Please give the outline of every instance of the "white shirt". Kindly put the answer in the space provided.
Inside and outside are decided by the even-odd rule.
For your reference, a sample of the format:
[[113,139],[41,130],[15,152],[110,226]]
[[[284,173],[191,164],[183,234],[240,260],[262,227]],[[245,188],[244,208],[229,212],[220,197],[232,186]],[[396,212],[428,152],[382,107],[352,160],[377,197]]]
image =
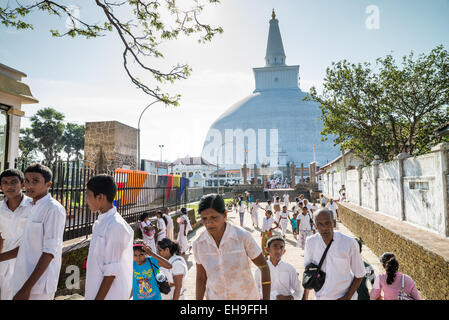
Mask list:
[[262,232],[269,231],[271,229],[274,222],[274,218],[272,217],[268,218],[268,220],[265,216],[263,219],[262,231],[264,231]]
[[202,265],[205,270],[207,275],[207,279],[205,296],[207,300],[256,300],[260,299],[256,284],[251,270],[252,260],[256,258],[262,254],[262,250],[249,232],[242,228],[226,222],[226,228],[218,248],[215,241],[206,229],[193,243],[193,252],[196,263]]
[[85,300],[94,300],[105,276],[115,276],[115,278],[105,300],[129,300],[132,288],[133,274],[133,244],[134,232],[127,222],[120,215],[114,207],[105,213],[99,215],[93,226],[93,230],[89,250],[86,268]]
[[303,215],[301,212],[297,217],[297,223],[299,227],[299,230],[306,230],[310,231],[312,230],[312,226],[310,223],[310,219],[311,219],[309,214]]
[[66,209],[48,193],[46,196],[40,199],[34,204],[32,204],[28,218],[25,224],[23,234],[15,264],[14,273],[11,280],[11,287],[13,296],[19,291],[31,275],[43,253],[48,253],[54,256],[46,270],[33,287],[31,291],[32,295],[47,294],[52,294],[56,292],[61,266],[62,248],[66,217]]
[[[2,252],[6,252],[14,249],[19,246],[27,219],[31,211],[32,199],[24,195],[23,194],[23,199],[15,211],[10,210],[7,204],[7,198],[0,202],[0,230],[1,236],[4,240]],[[0,288],[2,288],[2,299],[9,299],[13,297],[6,298],[3,294],[4,289],[10,285],[10,279],[13,273],[16,259],[11,259],[6,261],[0,262]]]
[[[174,255],[167,260],[172,264],[172,269],[167,269],[163,267],[160,267],[161,272],[165,274],[169,283],[174,283],[173,277],[179,275],[183,275],[182,284],[180,295],[180,299],[184,294],[185,290],[185,285],[188,268],[184,258],[177,255]],[[176,287],[172,286],[170,292],[166,295],[161,292],[162,300],[173,300],[174,291]]]
[[265,206],[265,210],[269,210],[272,211],[272,206],[268,204]]
[[[270,259],[268,259],[267,263],[270,269],[271,285],[270,300],[276,300],[277,295],[293,296],[294,300],[301,300],[303,295],[303,289],[298,277],[298,275],[295,268],[290,264],[281,260],[276,266],[273,265]],[[255,274],[255,278],[259,291],[261,299],[262,295],[261,273],[260,269],[256,269]]]
[[163,218],[158,218],[157,221],[157,229],[160,229],[159,234],[163,234],[161,233],[166,232],[166,226],[165,222]]
[[288,194],[284,194],[283,196],[284,202],[289,202],[289,195]]
[[[361,257],[357,241],[353,238],[343,234],[338,231],[334,231],[333,241],[328,251],[322,266],[322,269],[326,274],[325,282],[323,286],[315,295],[317,300],[335,300],[345,295],[349,289],[354,277],[363,278],[366,273],[364,264]],[[311,263],[318,265],[326,246],[320,234],[318,233],[306,239],[304,255],[304,267]],[[357,292],[356,291],[351,300],[357,300]]]
[[337,219],[337,215],[336,210],[337,212],[338,207],[336,203],[337,202],[333,202],[331,205],[330,201],[326,206],[326,208],[327,208],[333,212],[333,219],[335,220]]

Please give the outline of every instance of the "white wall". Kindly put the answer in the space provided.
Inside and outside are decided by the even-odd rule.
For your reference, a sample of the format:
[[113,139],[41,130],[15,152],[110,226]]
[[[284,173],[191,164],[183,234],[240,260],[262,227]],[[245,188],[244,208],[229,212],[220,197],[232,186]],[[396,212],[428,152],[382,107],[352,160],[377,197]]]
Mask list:
[[[391,162],[378,164],[378,175],[376,179],[376,164],[360,169],[347,170],[345,182],[347,201],[359,205],[359,200],[361,195],[361,206],[375,211],[376,195],[378,199],[378,207],[377,212],[385,214],[399,220],[405,215],[405,221],[449,238],[449,174],[449,143],[435,146],[430,153],[417,157],[411,157],[401,160],[397,159]],[[323,192],[332,197],[337,197],[339,189],[342,183],[340,171],[341,165],[341,160],[327,168],[323,181]],[[404,183],[401,191],[401,176]],[[400,161],[402,161],[403,168],[401,173]],[[402,196],[404,205],[402,209],[401,202]]]
[[399,172],[399,163],[396,161],[387,163],[383,163],[379,165],[379,171],[378,186],[379,198],[378,202],[379,206],[378,210],[383,213],[389,215],[398,219],[401,219],[401,204],[400,195]]

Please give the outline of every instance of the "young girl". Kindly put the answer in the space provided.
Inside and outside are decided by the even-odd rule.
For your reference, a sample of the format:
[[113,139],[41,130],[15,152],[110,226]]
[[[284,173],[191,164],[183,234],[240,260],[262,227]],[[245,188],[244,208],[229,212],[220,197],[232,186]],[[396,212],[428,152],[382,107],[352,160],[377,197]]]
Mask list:
[[166,234],[167,220],[164,216],[162,211],[158,211],[156,215],[157,215],[157,227],[156,225],[157,231],[157,241],[161,241],[164,238],[166,238]]
[[385,274],[378,275],[374,283],[373,288],[370,293],[370,300],[382,300],[381,292],[383,291],[384,296],[383,300],[397,300],[400,293],[408,296],[408,300],[421,300],[421,297],[412,278],[407,275],[398,272],[399,264],[392,252],[384,252],[380,258],[380,260],[386,272]]
[[[275,220],[277,222],[279,222],[281,209],[280,204],[280,197],[277,196],[275,201],[274,204]],[[279,227],[278,228],[279,230]]]
[[286,231],[287,231],[288,221],[290,221],[289,211],[287,211],[287,206],[283,206],[282,211],[279,215],[278,225],[282,226],[281,227],[281,232],[284,239],[285,239]]
[[177,240],[179,244],[181,254],[184,255],[187,251],[191,249],[191,247],[187,237],[188,232],[192,230],[192,229],[189,218],[188,217],[186,208],[181,208],[181,213],[182,213],[181,217],[177,218],[179,219],[179,230],[177,238]]
[[242,228],[243,226],[244,215],[246,207],[243,201],[241,199],[238,204],[239,206],[240,225]]
[[146,212],[141,215],[139,219],[140,221],[139,226],[142,233],[142,236],[145,243],[150,247],[153,252],[156,252],[156,247],[154,238],[155,232],[155,228],[151,223],[149,218],[149,214]]
[[254,227],[257,229],[259,228],[258,223],[258,209],[262,209],[259,204],[259,200],[257,199],[256,198],[256,202],[251,204],[251,214],[253,226]]
[[[133,269],[133,300],[161,300],[161,294],[157,283],[156,276],[159,272],[159,267],[158,262],[162,265],[160,266],[170,270],[172,267],[171,263],[151,250],[146,244],[136,240],[133,247],[134,256]],[[149,257],[145,258],[147,254]]]
[[265,259],[268,255],[268,253],[266,249],[266,245],[268,240],[272,235],[272,230],[276,228],[272,226],[274,222],[277,226],[277,222],[272,218],[272,211],[270,210],[266,210],[265,216],[263,220],[263,224],[261,234],[261,246]]
[[167,238],[166,238],[158,242],[158,249],[159,255],[168,260],[172,265],[172,269],[166,269],[161,266],[161,270],[166,276],[171,288],[170,292],[166,295],[162,293],[162,300],[184,300],[185,282],[188,269],[187,265],[185,261],[179,254],[179,245]]
[[298,214],[296,213],[295,212],[290,220],[292,226],[292,230],[293,234],[295,240],[297,240],[298,231],[297,228],[297,218]]
[[263,299],[269,300],[270,294],[270,270],[261,250],[249,232],[226,221],[227,213],[224,201],[219,194],[210,194],[202,197],[198,210],[206,230],[193,242],[193,251],[196,264],[196,300],[203,300],[204,296],[208,300],[259,300],[260,296],[251,270],[251,260],[261,271],[263,291]]

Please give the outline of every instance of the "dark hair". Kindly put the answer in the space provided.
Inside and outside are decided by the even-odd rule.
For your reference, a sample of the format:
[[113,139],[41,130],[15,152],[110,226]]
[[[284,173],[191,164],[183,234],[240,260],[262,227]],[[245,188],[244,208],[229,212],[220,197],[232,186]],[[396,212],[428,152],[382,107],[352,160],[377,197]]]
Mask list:
[[393,253],[389,252],[386,252],[381,255],[380,260],[386,271],[387,275],[387,281],[386,279],[387,284],[391,285],[394,281],[396,272],[398,271],[399,264],[395,257]]
[[276,200],[280,200],[280,197],[278,196],[277,195]]
[[362,252],[362,248],[363,242],[362,238],[356,238],[356,242],[357,241],[359,245],[360,253]]
[[221,214],[225,214],[226,213],[226,209],[225,204],[223,199],[220,195],[216,194],[207,194],[202,197],[199,204],[198,208],[198,212],[199,214],[203,211],[210,208],[214,209],[216,211]]
[[38,163],[34,163],[27,167],[27,168],[24,173],[24,174],[29,173],[39,173],[43,176],[45,183],[46,183],[52,180],[53,175],[51,169],[46,166]]
[[267,248],[269,248],[272,242],[277,241],[282,241],[284,244],[285,247],[285,239],[284,241],[283,237],[279,236],[272,236],[272,237],[268,239],[267,244]]
[[173,257],[174,254],[179,255],[180,253],[180,248],[178,243],[173,241],[168,238],[163,238],[162,240],[157,243],[160,248],[163,249],[169,248],[170,253]]
[[160,214],[162,219],[163,219],[164,222],[166,227],[168,224],[168,222],[162,211],[157,211],[156,213],[157,215]]
[[143,222],[149,215],[148,212],[144,212],[144,213],[140,215],[139,220],[139,221]]
[[145,253],[142,247],[142,245],[145,243],[141,240],[135,240],[133,243],[133,252],[137,251],[141,251],[141,252]]
[[269,200],[266,202],[269,203],[273,201]]
[[117,191],[117,187],[116,183],[114,179],[111,175],[104,174],[100,174],[91,178],[86,185],[88,189],[94,193],[94,197],[100,194],[104,194],[106,197],[108,202],[112,203],[114,200]]
[[4,171],[0,174],[0,183],[1,185],[2,178],[7,177],[13,177],[15,176],[19,178],[21,184],[22,183],[24,182],[24,175],[20,170],[14,169],[8,169]]
[[187,209],[184,207],[180,209],[182,210],[181,211],[183,214],[187,213]]

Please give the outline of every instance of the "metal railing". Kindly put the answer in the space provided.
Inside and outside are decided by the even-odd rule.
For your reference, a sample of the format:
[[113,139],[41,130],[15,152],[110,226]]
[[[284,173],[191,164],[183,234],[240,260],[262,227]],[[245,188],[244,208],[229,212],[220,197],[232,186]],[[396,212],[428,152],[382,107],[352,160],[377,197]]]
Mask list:
[[[148,176],[141,172],[134,171],[130,172],[110,171],[104,171],[100,172],[88,166],[84,166],[83,161],[58,161],[48,166],[53,173],[52,184],[49,191],[53,198],[60,202],[66,208],[67,216],[64,237],[64,241],[92,234],[92,228],[97,216],[89,210],[86,200],[86,185],[90,178],[102,172],[114,176],[117,184],[117,193],[114,204],[121,215],[128,223],[135,223],[143,212],[149,212],[152,217],[156,211],[168,207],[172,210],[178,210],[187,203],[188,195],[187,187],[181,192],[181,188],[158,187],[147,182]],[[15,168],[24,171],[29,163],[15,161]]]

